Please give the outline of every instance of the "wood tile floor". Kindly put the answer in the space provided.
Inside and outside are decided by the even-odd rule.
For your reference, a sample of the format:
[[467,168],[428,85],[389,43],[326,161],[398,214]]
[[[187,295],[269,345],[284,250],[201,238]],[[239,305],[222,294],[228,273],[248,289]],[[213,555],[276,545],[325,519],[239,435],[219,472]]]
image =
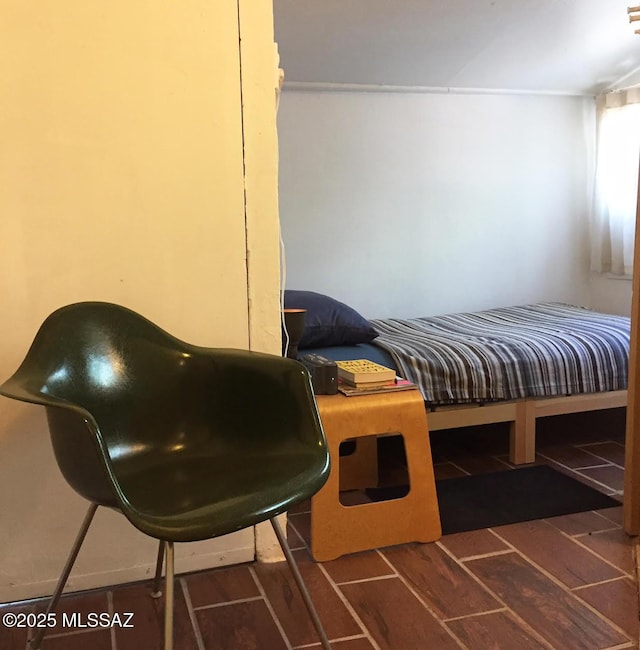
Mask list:
[[[312,561],[308,551],[310,513],[302,506],[289,516],[289,539],[333,645],[338,650],[446,650],[450,648],[525,650],[542,649],[573,650],[638,648],[638,587],[633,541],[622,532],[622,507],[446,536],[434,544],[410,544],[351,555],[321,565]],[[176,650],[277,650],[321,647],[285,564],[251,564],[180,576],[176,588]],[[595,414],[549,418],[539,425],[538,462],[551,464],[606,493],[621,498],[623,485],[624,412],[606,411]],[[162,601],[150,599],[148,582],[66,596],[58,612],[134,612],[133,629],[51,629],[42,646],[44,650],[153,650],[162,648]],[[506,451],[507,432],[502,426],[431,435],[437,478],[510,469]],[[28,631],[0,627],[0,650],[25,650]],[[3,605],[0,612],[32,612],[39,602]],[[390,452],[382,475],[388,480],[398,471],[394,454]]]

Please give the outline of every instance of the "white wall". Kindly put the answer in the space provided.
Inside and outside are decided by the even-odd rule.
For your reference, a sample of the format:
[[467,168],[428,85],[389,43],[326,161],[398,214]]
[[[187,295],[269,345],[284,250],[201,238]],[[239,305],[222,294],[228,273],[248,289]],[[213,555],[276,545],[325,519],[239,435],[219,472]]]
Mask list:
[[285,91],[281,99],[278,121],[280,150],[280,210],[287,265],[287,287],[325,292],[354,306],[367,317],[418,316],[543,300],[559,300],[590,304],[587,234],[588,186],[588,143],[585,136],[593,127],[593,106],[590,98],[552,96]]
[[591,305],[594,309],[607,313],[630,316],[631,312],[632,283],[631,278],[624,278],[607,275],[609,274],[592,273],[590,281]]

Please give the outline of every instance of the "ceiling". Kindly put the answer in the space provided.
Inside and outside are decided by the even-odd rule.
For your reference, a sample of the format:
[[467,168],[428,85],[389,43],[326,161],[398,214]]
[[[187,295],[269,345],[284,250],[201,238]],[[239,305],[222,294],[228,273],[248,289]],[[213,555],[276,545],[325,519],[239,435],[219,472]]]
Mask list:
[[596,94],[614,85],[624,87],[640,80],[640,36],[633,33],[640,23],[630,24],[626,8],[636,0],[466,0],[282,0],[274,0],[275,30],[286,84],[307,83],[382,85],[485,89],[576,94]]

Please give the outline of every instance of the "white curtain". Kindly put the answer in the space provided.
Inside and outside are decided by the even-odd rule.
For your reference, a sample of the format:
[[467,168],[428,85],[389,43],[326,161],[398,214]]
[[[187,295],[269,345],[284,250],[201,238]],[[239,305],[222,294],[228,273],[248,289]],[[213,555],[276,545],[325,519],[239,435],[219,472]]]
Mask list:
[[592,230],[591,267],[592,271],[605,272],[630,277],[632,273],[635,224],[640,152],[640,87],[629,90],[610,93],[597,99],[597,155],[592,216]]

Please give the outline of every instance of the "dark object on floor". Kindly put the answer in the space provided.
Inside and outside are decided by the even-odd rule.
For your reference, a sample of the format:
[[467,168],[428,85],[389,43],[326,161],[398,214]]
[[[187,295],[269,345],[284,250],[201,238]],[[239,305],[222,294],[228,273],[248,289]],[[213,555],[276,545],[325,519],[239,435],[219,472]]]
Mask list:
[[[436,481],[443,535],[499,526],[515,523],[619,506],[621,502],[547,466],[541,465],[497,472]],[[366,491],[370,499],[377,501],[400,498],[407,493],[407,486],[396,486],[387,488],[371,488]]]
[[[329,476],[329,457],[307,370],[295,360],[244,350],[203,348],[180,341],[138,314],[115,304],[92,302],[65,306],[47,317],[21,366],[0,388],[0,395],[45,406],[57,464],[70,485],[91,504],[44,617],[54,610],[98,505],[120,510],[137,529],[160,542],[153,590],[159,595],[163,562],[166,566],[165,623],[165,650],[173,649],[174,542],[188,542],[213,538],[270,520],[325,650],[331,648],[276,516],[318,492]],[[31,650],[38,650],[46,628],[39,628],[30,643]]]

